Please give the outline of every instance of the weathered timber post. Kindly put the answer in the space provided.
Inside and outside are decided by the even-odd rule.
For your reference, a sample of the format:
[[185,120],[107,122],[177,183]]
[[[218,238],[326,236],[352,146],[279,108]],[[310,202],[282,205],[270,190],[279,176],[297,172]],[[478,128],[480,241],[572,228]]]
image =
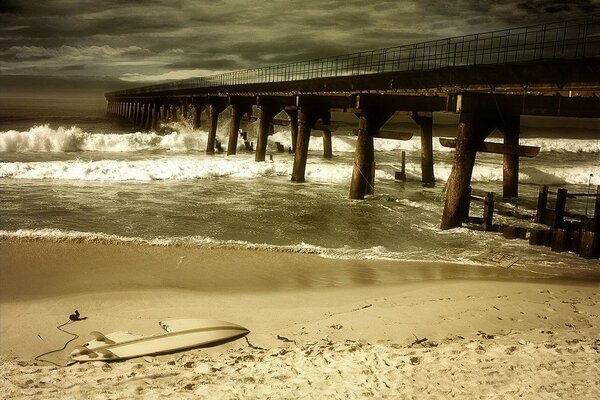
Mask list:
[[198,98],[193,98],[192,102],[194,106],[194,115],[192,127],[195,131],[201,127],[201,115],[206,106],[204,99]]
[[305,175],[311,131],[315,123],[319,117],[319,113],[317,109],[309,106],[304,106],[299,108],[297,113],[298,121],[298,135],[296,140],[295,153],[291,181],[300,183],[305,181]]
[[454,164],[449,178],[447,184],[448,189],[446,195],[445,204],[442,217],[441,229],[449,229],[461,226],[465,219],[465,215],[464,208],[468,206],[470,202],[469,195],[470,182],[478,148],[495,127],[496,119],[496,114],[477,110],[461,113],[457,131],[457,143],[454,158]]
[[584,258],[589,259],[600,258],[600,184],[597,187],[595,202],[594,216],[592,222],[586,221],[587,229],[581,230],[580,245],[580,255]]
[[229,104],[231,104],[231,119],[229,136],[228,140],[227,155],[235,155],[237,151],[237,147],[239,135],[239,131],[242,117],[245,115],[251,116],[252,112],[252,105],[255,100],[255,97],[229,97]]
[[145,112],[144,125],[144,129],[150,129],[151,127],[151,103],[147,103],[145,106]]
[[329,112],[323,114],[322,119],[323,131],[322,135],[323,145],[323,157],[329,159],[333,157],[332,150],[332,137],[331,130],[328,128],[331,123],[331,117]]
[[152,105],[151,119],[150,128],[152,130],[158,130],[157,126],[159,126],[160,125],[158,121],[158,107],[159,107],[158,103],[154,102]]
[[181,118],[182,122],[186,123],[188,120],[188,106],[184,99],[183,101],[182,99],[181,108]]
[[544,223],[547,206],[548,196],[548,185],[540,186],[538,196],[537,209],[536,213],[535,222],[540,223]]
[[493,223],[494,201],[494,192],[487,192],[484,199],[483,220],[483,227],[484,231],[491,231],[493,228]]
[[260,162],[265,160],[269,133],[272,121],[274,117],[279,111],[268,105],[264,105],[259,107],[260,108],[259,127],[256,150],[255,155],[255,161]]
[[371,181],[374,159],[374,138],[385,123],[394,114],[394,110],[388,109],[384,107],[363,108],[357,115],[359,118],[359,124],[357,142],[356,146],[350,192],[350,199],[364,199],[365,195],[372,190],[374,182]]
[[136,109],[136,111],[135,126],[139,128],[140,127],[142,123],[143,113],[142,103],[138,101]]
[[433,113],[421,113],[413,112],[411,116],[414,122],[418,124],[420,129],[421,155],[422,183],[429,185],[433,185],[435,183],[433,150],[433,139],[432,135],[433,123]]
[[210,116],[209,133],[207,141],[206,154],[214,154],[215,150],[216,136],[218,121],[219,114],[228,106],[227,99],[224,97],[210,97],[209,100],[209,112]]
[[[514,154],[503,154],[503,198],[518,198],[519,163],[519,156]],[[502,133],[504,137],[504,144],[517,146],[519,145],[520,125],[520,115],[516,114],[503,114],[498,124],[498,128]]]
[[231,109],[231,119],[229,136],[228,141],[227,155],[235,155],[237,150],[237,146],[239,133],[239,129],[241,121],[242,115],[240,112],[240,108],[241,108],[239,104],[232,104]]
[[255,161],[260,162],[265,161],[267,144],[271,125],[275,116],[287,106],[293,104],[294,98],[282,96],[257,96],[256,103],[260,110],[259,130],[255,155]]
[[290,119],[291,146],[291,151],[295,153],[296,149],[298,135],[299,130],[298,121],[298,112],[297,108],[289,109],[286,108],[285,111],[288,115]]
[[555,216],[554,221],[552,225],[553,228],[562,228],[564,224],[564,219],[567,197],[568,193],[567,189],[563,188],[558,188],[555,206]]

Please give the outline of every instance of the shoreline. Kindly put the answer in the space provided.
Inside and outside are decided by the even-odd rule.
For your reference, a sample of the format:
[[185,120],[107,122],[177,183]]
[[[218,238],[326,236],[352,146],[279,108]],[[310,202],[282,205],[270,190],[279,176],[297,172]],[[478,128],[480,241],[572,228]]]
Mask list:
[[[465,398],[496,396],[538,398],[539,393],[585,399],[597,396],[600,361],[600,325],[598,280],[563,276],[543,277],[530,272],[492,267],[364,260],[329,260],[313,254],[279,253],[261,251],[35,241],[0,241],[0,369],[4,378],[0,396],[6,398],[131,398],[266,397],[287,398],[358,397],[392,398],[424,395]],[[111,332],[124,330],[145,335],[160,334],[159,320],[178,318],[214,318],[236,323],[248,328],[251,347],[242,339],[218,346],[110,363],[95,362],[59,367],[32,360],[37,355],[60,347],[72,337],[56,329],[77,308],[86,319],[67,325],[65,329],[80,336],[64,350],[44,358],[64,366],[71,348],[90,340],[89,331]]]

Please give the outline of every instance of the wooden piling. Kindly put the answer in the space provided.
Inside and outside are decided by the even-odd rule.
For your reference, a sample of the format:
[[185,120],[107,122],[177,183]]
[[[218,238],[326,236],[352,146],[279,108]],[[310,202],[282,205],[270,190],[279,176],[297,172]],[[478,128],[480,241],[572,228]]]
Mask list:
[[194,110],[193,129],[195,130],[199,129],[201,126],[201,115],[205,107],[205,104],[201,102],[195,100],[194,105]]
[[259,129],[256,147],[255,158],[255,162],[261,162],[265,161],[266,155],[266,150],[268,142],[269,131],[271,126],[272,120],[276,113],[268,106],[264,105],[260,107]]
[[368,192],[373,190],[368,187],[372,184],[370,177],[374,159],[374,145],[373,140],[374,136],[372,131],[369,126],[369,118],[364,114],[359,116],[359,128],[356,146],[351,185],[350,194],[350,199],[363,199]]
[[422,183],[432,185],[435,183],[433,150],[433,138],[432,134],[433,124],[433,117],[431,113],[427,114],[419,114],[414,112],[411,117],[418,124],[420,129],[421,157]]
[[[519,155],[509,154],[503,154],[503,198],[518,198],[519,159]],[[519,145],[520,123],[520,116],[517,114],[513,115],[509,114],[505,114],[499,121],[499,130],[503,133],[505,145],[517,146]]]
[[406,181],[405,161],[405,151],[401,151],[401,171],[396,171],[395,174],[395,180],[402,181]]
[[290,119],[290,123],[291,145],[291,152],[294,153],[296,152],[296,148],[299,128],[298,125],[298,109],[286,109],[285,111],[288,115]]
[[559,252],[564,252],[568,250],[568,230],[566,229],[556,227],[551,229],[551,247],[552,251]]
[[552,226],[554,228],[558,228],[563,226],[564,222],[564,218],[568,191],[564,188],[558,188],[555,206],[555,213],[554,220]]
[[441,224],[441,229],[449,229],[461,226],[466,219],[463,211],[465,204],[469,198],[465,195],[469,189],[474,165],[478,148],[495,126],[495,118],[483,112],[472,112],[474,113],[462,112],[460,118],[457,134],[457,144],[454,157],[454,164],[447,184],[448,188],[446,195],[445,204]]
[[371,179],[375,160],[374,149],[374,137],[376,137],[380,129],[395,112],[394,108],[389,108],[380,104],[367,105],[358,115],[359,121],[358,132],[350,191],[350,199],[363,199],[367,193],[373,191],[374,181]]
[[483,227],[484,231],[489,231],[493,230],[493,223],[494,201],[494,192],[487,192],[484,199],[483,218]]
[[600,241],[598,233],[592,231],[582,230],[580,236],[580,243],[579,252],[580,256],[586,259],[594,259],[600,257]]
[[332,158],[332,135],[330,130],[326,129],[324,129],[322,134],[323,136],[323,157],[326,158]]
[[232,104],[231,109],[231,119],[229,136],[228,140],[227,155],[235,155],[237,151],[237,146],[239,134],[239,130],[242,116],[239,104]]
[[305,173],[308,154],[309,144],[312,127],[316,121],[317,117],[317,113],[309,107],[301,107],[298,111],[297,115],[298,117],[298,134],[296,144],[294,160],[291,181],[300,183],[305,181]]
[[209,131],[207,140],[206,153],[209,154],[214,154],[215,150],[216,135],[219,115],[220,111],[216,105],[211,104],[209,108]]
[[544,223],[544,220],[547,207],[548,197],[548,185],[544,185],[539,187],[537,209],[536,213],[535,222],[540,223]]

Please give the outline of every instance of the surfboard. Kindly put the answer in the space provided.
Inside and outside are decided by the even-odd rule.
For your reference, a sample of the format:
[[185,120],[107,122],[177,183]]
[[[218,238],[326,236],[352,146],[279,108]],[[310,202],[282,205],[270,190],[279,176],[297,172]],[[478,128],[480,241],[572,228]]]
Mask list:
[[76,346],[70,355],[72,360],[80,361],[120,360],[149,355],[173,352],[233,340],[247,335],[250,331],[243,327],[229,322],[207,319],[178,319],[159,322],[159,325],[168,333],[150,336],[143,336],[121,331],[110,333],[105,335],[97,331],[90,332],[94,339],[81,346]]

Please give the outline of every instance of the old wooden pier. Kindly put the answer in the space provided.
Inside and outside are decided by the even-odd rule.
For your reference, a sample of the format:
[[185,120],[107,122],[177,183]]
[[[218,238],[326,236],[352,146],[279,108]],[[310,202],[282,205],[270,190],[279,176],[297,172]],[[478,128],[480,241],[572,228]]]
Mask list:
[[[518,197],[519,156],[535,156],[539,150],[519,145],[520,115],[600,118],[600,17],[593,16],[586,19],[557,22],[476,34],[389,48],[245,70],[106,93],[108,113],[131,120],[141,128],[156,129],[161,123],[183,117],[190,118],[195,128],[200,128],[202,111],[206,109],[208,133],[206,153],[214,153],[219,114],[229,107],[231,118],[227,155],[236,154],[240,122],[258,111],[259,125],[255,154],[257,163],[265,160],[268,137],[275,117],[282,111],[288,114],[294,154],[291,181],[304,182],[311,129],[323,129],[324,155],[331,156],[331,111],[354,113],[358,118],[357,138],[350,195],[354,199],[363,199],[373,185],[374,139],[380,137],[402,139],[405,133],[385,131],[380,128],[396,113],[410,116],[420,129],[422,182],[434,183],[432,133],[434,112],[460,113],[456,138],[442,143],[455,148],[455,160],[449,180],[441,225],[442,229],[457,227],[467,220],[472,171],[478,151],[485,151],[503,154],[503,198]],[[503,134],[504,144],[486,143],[485,139],[496,129]]]

